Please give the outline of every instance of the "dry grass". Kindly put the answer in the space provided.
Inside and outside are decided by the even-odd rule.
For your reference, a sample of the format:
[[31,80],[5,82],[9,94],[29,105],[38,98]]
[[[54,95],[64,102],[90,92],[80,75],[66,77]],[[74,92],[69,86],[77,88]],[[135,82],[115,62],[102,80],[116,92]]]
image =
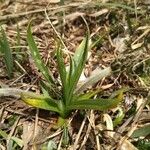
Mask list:
[[[111,66],[114,71],[111,77],[102,80],[91,88],[101,88],[102,90],[100,97],[109,97],[113,91],[125,86],[129,86],[132,90],[124,95],[124,103],[117,108],[106,112],[92,111],[76,111],[70,116],[68,125],[69,133],[68,145],[64,144],[62,133],[62,129],[54,130],[53,127],[57,120],[57,115],[53,113],[29,107],[16,98],[8,97],[0,97],[0,129],[8,134],[7,138],[2,137],[0,132],[0,149],[13,149],[21,149],[25,150],[30,149],[48,149],[47,146],[52,147],[52,145],[58,149],[78,150],[87,149],[110,150],[115,149],[119,150],[128,149],[146,149],[146,146],[150,144],[149,136],[136,138],[132,138],[132,135],[135,130],[146,125],[150,125],[150,108],[148,104],[149,98],[149,88],[150,83],[149,74],[150,44],[150,5],[147,0],[141,1],[119,1],[120,4],[123,3],[134,9],[130,10],[125,7],[113,5],[105,5],[105,2],[99,6],[97,1],[83,1],[75,0],[71,2],[67,0],[64,5],[60,5],[58,0],[43,0],[39,1],[29,0],[3,0],[0,3],[0,19],[2,26],[6,32],[13,51],[14,60],[15,64],[14,75],[12,79],[8,79],[2,57],[0,57],[0,87],[16,87],[21,89],[34,91],[40,93],[40,88],[38,82],[41,78],[41,75],[36,68],[30,56],[26,40],[26,32],[29,21],[33,18],[33,32],[44,61],[53,71],[54,76],[58,78],[57,68],[55,61],[55,40],[60,36],[66,48],[66,53],[73,53],[75,48],[82,39],[85,33],[86,27],[81,17],[82,16],[87,20],[91,33],[91,38],[93,42],[93,46],[84,72],[86,77],[90,75],[92,71],[98,67],[103,68]],[[114,126],[113,122],[117,116],[120,109],[123,112],[124,116],[120,123]],[[19,26],[20,36],[20,45],[17,45],[17,25]],[[12,137],[17,137],[17,145],[14,141]],[[66,55],[66,64],[69,58]],[[142,145],[143,140],[146,144]],[[62,11],[64,14],[62,18]]]

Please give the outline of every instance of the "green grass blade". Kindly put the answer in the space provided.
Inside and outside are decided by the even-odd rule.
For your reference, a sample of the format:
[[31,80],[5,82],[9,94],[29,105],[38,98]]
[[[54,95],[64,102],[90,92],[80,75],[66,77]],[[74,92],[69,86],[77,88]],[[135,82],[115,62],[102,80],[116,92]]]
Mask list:
[[123,108],[119,108],[118,111],[119,111],[116,117],[113,122],[113,126],[115,127],[123,122],[123,118],[125,117],[125,114],[122,109]]
[[69,72],[67,72],[67,77],[68,85],[70,85],[71,84],[73,72],[75,72],[75,66],[73,58],[70,56],[70,61]]
[[128,87],[123,87],[113,92],[112,93],[110,97],[109,96],[110,100],[112,98],[118,97],[116,98],[122,99],[123,97],[123,93],[127,92],[131,89]]
[[53,100],[49,98],[44,98],[42,99],[38,98],[40,99],[36,98],[30,98],[22,96],[22,100],[29,105],[34,107],[39,108],[46,110],[53,111],[58,113],[61,111],[59,111],[57,103]]
[[[18,146],[23,147],[23,141],[20,139],[14,136],[13,136],[10,138],[18,144],[16,145],[20,145]],[[8,138],[8,134],[4,131],[0,129],[0,136],[2,136],[6,141]]]
[[40,56],[40,54],[36,44],[32,35],[31,28],[31,22],[28,26],[27,33],[27,40],[31,53],[32,57],[34,60],[36,65],[43,75],[45,79],[50,83],[48,84],[54,84],[54,80],[52,74],[44,64]]
[[20,139],[14,136],[11,137],[11,138],[15,143],[16,141],[16,144],[22,148],[24,145],[24,144],[23,140]]
[[76,96],[76,94],[74,99],[77,100],[79,99],[80,100],[86,100],[91,98],[102,91],[102,89],[96,89],[98,90],[88,92],[88,93],[81,94]]
[[[87,46],[89,40],[87,36],[81,43],[77,49],[76,50],[73,58],[76,66],[78,66],[81,62],[85,61],[87,59],[85,59],[87,55],[86,56],[87,52],[87,48],[88,44]],[[84,57],[84,60],[83,59]]]
[[67,109],[71,110],[72,109],[88,109],[99,110],[104,111],[109,109],[114,108],[121,102],[119,98],[118,100],[117,98],[115,99],[93,99],[83,100],[73,101]]
[[6,36],[5,32],[1,26],[1,35],[2,37],[0,39],[0,50],[3,54],[4,60],[5,62],[8,75],[9,79],[10,78],[12,77],[13,69],[13,58],[11,50]]
[[63,137],[62,144],[65,146],[69,145],[70,138],[69,135],[68,127],[65,125],[63,129]]
[[74,71],[72,77],[73,79],[74,77],[74,81],[76,85],[82,72],[87,59],[88,50],[90,49],[88,49],[89,43],[89,33],[87,36],[82,42],[77,49],[73,58],[74,64]]
[[66,68],[64,63],[63,58],[62,52],[60,48],[58,48],[57,51],[57,58],[58,68],[61,80],[63,88],[64,87],[66,86]]
[[48,88],[49,84],[48,85],[43,81],[41,79],[40,83],[40,87],[42,91],[42,94],[46,97],[50,97],[50,93],[48,92],[50,92],[50,88],[49,86]]
[[66,101],[65,101],[67,98],[68,86],[67,82],[68,84],[67,79],[67,74],[66,69],[63,58],[62,50],[59,48],[57,50],[57,58],[58,70],[59,72],[62,85],[63,94],[62,92],[63,95],[61,96],[63,96],[64,104],[66,104]]
[[140,128],[135,130],[131,136],[132,138],[136,138],[145,137],[149,135],[150,135],[150,125],[146,125]]
[[72,64],[69,65],[72,66],[70,65],[74,66],[72,68],[72,72],[71,76],[69,80],[70,80],[69,90],[68,103],[70,103],[71,97],[75,89],[79,79],[83,70],[84,66],[86,62],[88,52],[89,38],[89,33],[87,36],[80,45],[75,54],[73,58]]
[[6,139],[7,139],[8,135],[6,132],[0,129],[0,136],[1,136]]
[[65,97],[65,104],[69,103],[71,96],[72,93],[70,92],[71,90],[70,86],[72,82],[72,75],[74,71],[74,62],[71,56],[70,57],[70,64],[69,71],[67,73],[66,79],[67,85],[65,90],[66,90],[65,94],[66,92],[64,99]]

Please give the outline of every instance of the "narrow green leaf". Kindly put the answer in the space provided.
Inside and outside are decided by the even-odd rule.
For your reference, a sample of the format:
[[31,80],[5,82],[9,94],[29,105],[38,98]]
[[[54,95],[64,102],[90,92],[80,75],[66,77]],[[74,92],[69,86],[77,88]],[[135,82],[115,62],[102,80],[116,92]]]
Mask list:
[[41,150],[56,150],[57,148],[57,146],[56,141],[52,140],[50,140],[47,145],[47,148]]
[[121,107],[120,109],[119,107],[118,111],[119,111],[114,121],[113,120],[113,125],[114,127],[122,123],[123,119],[125,115]]
[[69,87],[72,81],[72,76],[75,71],[75,66],[73,58],[70,56],[70,62],[69,71],[67,73],[67,77],[68,85]]
[[41,80],[40,83],[40,87],[44,96],[46,97],[50,97],[49,91],[50,89],[50,87],[48,87],[49,83],[47,86],[45,82]]
[[74,109],[89,109],[100,110],[102,111],[107,110],[113,108],[115,108],[120,102],[120,100],[118,99],[90,99],[86,100],[80,100],[71,102],[70,107],[69,105],[67,109],[69,110]]
[[[16,142],[18,146],[19,145],[21,148],[23,145],[23,141],[20,139],[14,136],[12,136],[11,139],[12,140]],[[0,129],[0,136],[2,136],[6,141],[8,137],[8,134],[4,131]]]
[[20,146],[21,147],[23,147],[24,143],[23,140],[20,139],[14,136],[12,136],[11,139],[16,142],[16,144]]
[[72,83],[76,86],[77,83],[82,72],[87,59],[88,50],[89,40],[89,35],[87,35],[87,36],[82,42],[77,49],[73,58],[74,62],[74,71],[72,77],[73,78],[75,83]]
[[11,50],[6,36],[5,32],[1,26],[1,33],[2,37],[0,39],[0,51],[5,55],[3,55],[5,62],[8,75],[9,78],[13,77],[12,76],[13,70],[13,59]]
[[6,132],[0,129],[0,136],[1,136],[6,139],[7,139],[8,135]]
[[59,47],[57,50],[57,58],[58,68],[61,80],[63,88],[64,87],[66,86],[66,69],[63,59],[62,51]]
[[59,113],[61,112],[59,111],[57,103],[53,100],[49,98],[40,99],[28,98],[22,96],[23,101],[29,105],[31,105],[31,106],[47,110],[53,111]]
[[[44,96],[44,95],[41,94],[37,94],[38,93],[30,92],[30,91],[24,91],[19,89],[4,88],[4,91],[5,91],[5,89],[6,89],[7,91],[9,90],[9,91],[16,93],[16,95],[20,95],[21,96],[21,98],[33,98],[33,99],[44,99],[47,98],[47,97]],[[0,92],[2,90],[3,93],[3,90],[2,89],[0,89]],[[48,98],[50,98],[48,97]],[[10,89],[10,90],[9,89]]]
[[76,66],[78,66],[80,63],[81,62],[85,61],[86,59],[83,60],[83,55],[85,59],[86,57],[85,52],[87,55],[87,46],[89,45],[87,45],[89,41],[87,40],[89,40],[88,37],[84,38],[83,40],[76,50],[73,58]]
[[62,144],[66,147],[68,144],[69,146],[69,139],[70,141],[68,128],[67,126],[64,126],[63,133],[63,137]]
[[72,95],[73,97],[73,93],[69,92],[71,91],[70,85],[71,87],[72,79],[72,75],[74,71],[75,66],[74,68],[74,62],[71,56],[70,57],[70,62],[69,71],[67,73],[66,79],[67,85],[65,89],[66,90],[65,94],[66,92],[65,96],[64,94],[65,98],[64,96],[65,104],[68,104],[70,101]]
[[123,96],[123,93],[129,91],[131,89],[128,87],[123,87],[113,92],[109,98],[112,99],[112,98],[116,98],[116,97],[121,100],[122,100]]
[[77,100],[79,99],[80,100],[86,100],[91,98],[102,91],[102,89],[98,89],[94,91],[90,91],[86,93],[78,95],[77,97],[76,94],[74,99]]
[[130,136],[133,138],[145,137],[149,135],[150,135],[150,125],[146,125],[134,131],[132,135]]
[[86,38],[85,38],[77,50],[77,51],[74,56],[73,59],[72,64],[69,65],[71,66],[73,64],[71,77],[70,78],[69,93],[68,98],[68,102],[69,104],[72,98],[72,95],[75,89],[79,79],[83,70],[84,66],[86,62],[88,52],[89,38],[89,32]]
[[43,75],[45,79],[50,83],[48,84],[54,84],[54,80],[52,74],[44,64],[40,56],[40,54],[36,44],[32,35],[31,28],[31,22],[28,26],[27,33],[27,40],[31,53],[32,57],[34,60],[36,65]]
[[68,86],[67,81],[68,83],[67,78],[67,74],[66,69],[63,58],[62,49],[61,51],[60,46],[57,50],[57,56],[58,70],[59,72],[62,85],[63,94],[62,92],[63,96],[62,94],[63,98],[64,104],[66,104],[66,101],[65,101],[67,98]]

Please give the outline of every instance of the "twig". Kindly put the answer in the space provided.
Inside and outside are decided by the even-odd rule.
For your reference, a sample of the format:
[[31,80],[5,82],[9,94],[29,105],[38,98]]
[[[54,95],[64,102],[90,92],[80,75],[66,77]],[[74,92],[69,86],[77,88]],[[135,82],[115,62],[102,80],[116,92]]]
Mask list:
[[61,150],[61,147],[63,139],[63,132],[62,135],[58,145],[57,150]]
[[86,133],[82,142],[79,150],[82,150],[83,148],[83,147],[87,141],[88,139],[92,128],[90,123],[89,122],[88,127]]
[[37,134],[38,128],[38,122],[39,118],[38,117],[39,113],[39,109],[38,108],[36,109],[35,122],[33,136],[33,140],[34,142]]
[[150,28],[146,29],[148,30],[144,30],[146,31],[138,37],[131,45],[133,45],[146,35],[150,32]]
[[85,123],[87,119],[86,115],[80,127],[80,129],[76,137],[76,139],[73,146],[73,150],[76,150],[77,148],[77,144],[78,146],[79,139],[83,130]]
[[47,20],[48,18],[49,23],[53,29],[55,33],[61,42],[64,47],[66,52],[69,53],[71,53],[67,48],[61,37],[53,25],[50,19],[49,18],[48,14],[47,13],[46,9],[45,8],[45,13]]
[[97,134],[95,123],[95,117],[94,112],[92,109],[90,112],[90,118],[88,118],[89,120],[89,124],[90,122],[91,126],[94,130],[94,132],[96,139],[97,150],[101,150],[101,145],[99,139],[99,134]]

